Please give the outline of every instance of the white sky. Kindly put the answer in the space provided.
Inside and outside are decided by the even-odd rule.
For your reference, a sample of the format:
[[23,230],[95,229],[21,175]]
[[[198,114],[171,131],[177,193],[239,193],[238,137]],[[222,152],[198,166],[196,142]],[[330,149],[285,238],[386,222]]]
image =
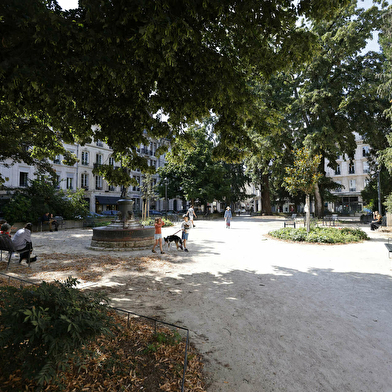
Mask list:
[[[58,0],[59,5],[64,9],[73,9],[78,7],[78,0]],[[378,51],[381,49],[380,48],[377,41],[378,39],[378,35],[376,32],[373,36],[373,40],[370,41],[364,51],[365,52],[369,51],[370,50],[374,51]],[[358,0],[358,7],[364,8],[368,8],[372,6],[374,1],[370,0]],[[390,3],[390,1],[387,2]]]

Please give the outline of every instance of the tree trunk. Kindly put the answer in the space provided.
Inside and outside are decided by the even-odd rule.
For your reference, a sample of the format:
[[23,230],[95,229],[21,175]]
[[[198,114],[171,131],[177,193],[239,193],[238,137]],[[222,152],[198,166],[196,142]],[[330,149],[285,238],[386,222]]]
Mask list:
[[308,234],[310,231],[310,195],[308,194],[306,194],[305,211],[306,209],[306,228]]
[[315,187],[315,216],[319,217],[320,219],[323,215],[324,208],[323,203],[324,205],[323,201],[318,184],[316,184]]
[[262,213],[266,214],[267,215],[272,215],[272,211],[270,197],[269,175],[270,174],[262,174]]

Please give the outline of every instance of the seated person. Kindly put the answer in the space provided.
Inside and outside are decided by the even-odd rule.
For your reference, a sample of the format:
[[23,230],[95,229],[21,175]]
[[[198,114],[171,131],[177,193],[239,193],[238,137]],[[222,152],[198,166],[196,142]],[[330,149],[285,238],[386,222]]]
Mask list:
[[370,226],[373,231],[378,229],[382,224],[382,216],[377,212],[379,211],[375,211],[374,215],[374,219],[371,223]]
[[[32,225],[31,223],[27,223],[24,228],[18,230],[13,237],[12,241],[16,250],[20,255],[19,264],[23,260],[27,260],[33,249],[32,244],[31,237]],[[37,260],[37,256],[32,258],[30,258],[30,262],[34,262]]]
[[42,224],[47,223],[49,224],[49,228],[50,232],[53,232],[52,227],[52,223],[55,227],[55,231],[58,231],[59,223],[55,220],[53,218],[53,214],[49,214],[48,212],[46,213],[45,213],[41,219],[42,223]]

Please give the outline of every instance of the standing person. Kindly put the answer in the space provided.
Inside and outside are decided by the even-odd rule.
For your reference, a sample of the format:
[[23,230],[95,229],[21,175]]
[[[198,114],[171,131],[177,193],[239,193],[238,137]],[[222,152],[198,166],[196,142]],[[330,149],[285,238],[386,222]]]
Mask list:
[[155,248],[159,243],[161,254],[165,254],[162,247],[162,236],[161,229],[164,224],[164,223],[161,218],[156,218],[155,221],[155,233],[154,235],[155,243],[152,250],[153,253],[156,253]]
[[[15,234],[12,240],[16,251],[20,254],[20,258],[19,263],[23,260],[28,258],[29,255],[33,250],[31,238],[32,224],[28,222],[23,228],[18,230]],[[30,258],[30,262],[35,262],[38,258],[36,257]]]
[[188,239],[189,234],[189,230],[191,227],[190,221],[189,223],[188,221],[188,217],[186,214],[183,216],[184,220],[181,225],[182,234],[182,238],[185,252],[188,252],[188,250],[186,246],[186,243]]
[[191,205],[190,208],[189,208],[187,213],[189,217],[190,222],[192,223],[192,227],[195,227],[193,220],[193,216],[195,216],[197,219],[197,216],[194,210],[193,205]]
[[228,207],[227,205],[226,210],[224,214],[224,218],[226,223],[226,228],[229,228],[230,230],[230,224],[232,217],[232,215],[231,210],[229,206]]

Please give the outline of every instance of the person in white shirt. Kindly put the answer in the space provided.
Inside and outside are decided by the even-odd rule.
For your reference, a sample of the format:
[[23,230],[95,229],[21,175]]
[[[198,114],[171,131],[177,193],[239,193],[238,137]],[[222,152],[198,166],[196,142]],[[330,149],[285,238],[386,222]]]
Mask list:
[[[20,264],[23,260],[27,260],[29,255],[33,250],[31,238],[32,224],[28,223],[22,228],[17,231],[12,239],[16,251],[20,254],[20,258],[19,262]],[[30,262],[34,262],[38,258],[34,257],[35,258],[30,258]]]
[[187,214],[191,223],[192,223],[192,227],[196,227],[195,226],[193,222],[193,217],[194,215],[197,219],[197,216],[194,210],[193,206],[192,204],[188,210]]

